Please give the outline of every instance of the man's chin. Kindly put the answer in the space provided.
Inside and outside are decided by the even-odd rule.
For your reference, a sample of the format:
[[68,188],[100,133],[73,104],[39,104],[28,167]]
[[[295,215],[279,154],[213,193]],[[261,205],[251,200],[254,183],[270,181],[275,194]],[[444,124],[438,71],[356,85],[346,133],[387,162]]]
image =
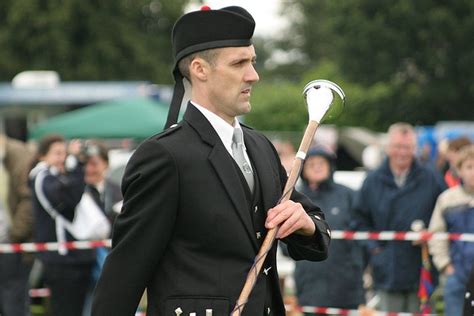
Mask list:
[[241,114],[246,114],[250,112],[252,107],[251,106],[250,102],[245,103],[242,107],[242,109],[243,113]]

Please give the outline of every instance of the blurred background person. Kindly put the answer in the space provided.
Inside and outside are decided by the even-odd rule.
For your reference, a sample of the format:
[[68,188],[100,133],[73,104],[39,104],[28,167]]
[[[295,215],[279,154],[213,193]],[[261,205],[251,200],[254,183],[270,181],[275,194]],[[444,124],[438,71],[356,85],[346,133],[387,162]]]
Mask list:
[[[108,149],[103,143],[96,141],[87,141],[83,151],[85,156],[85,179],[86,185],[85,190],[89,192],[97,205],[109,219],[112,224],[120,209],[122,198],[121,190],[119,185],[109,180],[107,177],[109,166],[109,160]],[[88,292],[84,309],[84,316],[90,315],[93,290],[101,272],[103,264],[108,253],[108,248],[95,248],[96,254],[96,261],[92,273],[92,281]]]
[[293,160],[294,162],[296,152],[294,146],[290,141],[276,140],[272,142],[275,147],[280,158],[281,162],[287,173],[288,174],[289,174],[293,165]]
[[449,141],[446,154],[447,162],[445,169],[444,175],[443,177],[446,184],[449,188],[459,185],[461,181],[456,168],[456,163],[458,156],[458,152],[465,146],[472,144],[469,138],[465,136],[460,136]]
[[86,188],[92,195],[96,202],[110,219],[112,222],[116,215],[120,210],[120,203],[122,199],[121,189],[119,185],[107,178],[109,167],[109,161],[108,148],[102,143],[98,141],[88,141],[84,149],[85,159],[85,176]]
[[[33,189],[34,237],[34,242],[57,242],[61,233],[65,233],[67,242],[75,240],[69,232],[62,230],[46,209],[45,199],[54,209],[68,220],[72,221],[75,214],[75,208],[81,199],[85,187],[83,165],[79,157],[81,150],[81,143],[77,141],[72,141],[69,146],[69,157],[64,138],[57,135],[45,136],[38,144],[37,163],[30,173],[30,183]],[[95,261],[95,250],[70,250],[65,254],[53,251],[38,252],[37,256],[43,265],[44,281],[51,293],[51,307],[53,316],[81,316],[87,291],[90,285],[92,269]],[[46,176],[38,178],[40,174]]]
[[[380,167],[368,174],[358,194],[355,210],[358,224],[358,230],[369,231],[410,231],[412,223],[416,220],[422,220],[427,228],[437,197],[443,189],[432,170],[422,166],[415,158],[416,148],[416,135],[412,126],[405,123],[395,123],[388,129],[388,141],[385,149],[387,157]],[[370,240],[366,242],[370,255],[370,264],[372,269],[373,285],[379,301],[377,310],[397,312],[418,312],[420,305],[417,293],[421,263],[421,253],[419,247],[405,241],[380,241]]]
[[[32,233],[31,193],[28,186],[27,177],[31,163],[32,155],[22,142],[9,138],[0,132],[0,243],[19,243],[31,241]],[[29,315],[29,310],[28,279],[32,264],[33,257],[25,253],[2,253],[0,257],[0,316],[18,316]]]
[[[457,159],[455,164],[456,174],[462,179],[461,184],[444,191],[438,198],[429,227],[430,232],[467,233],[474,233],[474,145],[468,145],[463,147],[456,153]],[[462,315],[463,304],[467,281],[474,262],[474,243],[470,242],[454,240],[453,241],[443,240],[429,240],[429,247],[435,266],[443,275],[446,278],[444,288],[445,315],[454,316],[458,316]]]
[[[311,306],[330,307],[350,309],[356,309],[365,302],[362,278],[363,270],[363,258],[362,249],[356,241],[342,240],[333,240],[330,245],[328,258],[322,262],[296,261],[294,275],[298,301],[300,306]],[[333,174],[336,168],[336,155],[328,146],[318,145],[309,150],[303,166],[301,192],[310,198],[313,203],[320,206],[325,213],[326,220],[333,230],[354,230],[353,210],[355,195],[354,191],[333,181]],[[305,315],[318,315],[320,314],[305,313]]]
[[417,144],[417,158],[421,164],[430,168],[435,169],[435,159],[437,152],[436,142],[432,135],[426,133],[418,135]]

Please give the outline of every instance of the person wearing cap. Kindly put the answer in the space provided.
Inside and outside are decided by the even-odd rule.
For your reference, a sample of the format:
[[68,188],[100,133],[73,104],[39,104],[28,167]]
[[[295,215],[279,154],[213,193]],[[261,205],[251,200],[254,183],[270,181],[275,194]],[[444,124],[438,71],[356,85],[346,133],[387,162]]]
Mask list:
[[[287,178],[276,151],[269,140],[256,131],[240,123],[236,117],[250,112],[250,97],[252,86],[259,78],[253,64],[256,56],[251,40],[255,25],[253,18],[245,9],[233,6],[217,10],[202,10],[185,14],[175,24],[172,36],[176,62],[174,70],[176,84],[167,125],[171,127],[147,140],[140,145],[130,160],[123,179],[124,205],[115,223],[111,250],[96,288],[92,315],[133,315],[144,290],[147,289],[147,315],[230,315],[268,229],[281,225],[277,238],[284,240],[293,259],[322,260],[326,258],[330,232],[322,211],[296,190],[287,202],[277,205]],[[269,252],[254,288],[240,315],[284,315],[285,311],[279,287],[276,263],[276,245]],[[184,76],[191,84],[191,98],[182,121],[174,126],[184,92],[182,82]]]
[[[294,276],[299,306],[307,306],[330,307],[346,309],[357,309],[365,303],[362,278],[364,266],[362,247],[357,241],[343,240],[333,240],[330,245],[328,259],[322,262],[296,261],[295,266]],[[312,202],[318,205],[325,210],[326,220],[332,229],[343,230],[354,230],[354,222],[353,209],[355,202],[355,191],[345,186],[334,182],[333,175],[336,168],[336,155],[332,149],[322,144],[318,144],[309,150],[301,174],[301,192],[310,198]],[[320,315],[322,314],[305,313],[305,315]]]

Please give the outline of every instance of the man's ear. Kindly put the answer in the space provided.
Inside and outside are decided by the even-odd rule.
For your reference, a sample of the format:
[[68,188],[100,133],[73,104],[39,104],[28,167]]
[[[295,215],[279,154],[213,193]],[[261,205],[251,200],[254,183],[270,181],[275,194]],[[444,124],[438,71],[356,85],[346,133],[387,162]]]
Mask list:
[[190,76],[195,78],[198,80],[203,81],[207,80],[207,76],[210,69],[210,65],[204,59],[197,57],[192,60],[189,67],[190,72]]

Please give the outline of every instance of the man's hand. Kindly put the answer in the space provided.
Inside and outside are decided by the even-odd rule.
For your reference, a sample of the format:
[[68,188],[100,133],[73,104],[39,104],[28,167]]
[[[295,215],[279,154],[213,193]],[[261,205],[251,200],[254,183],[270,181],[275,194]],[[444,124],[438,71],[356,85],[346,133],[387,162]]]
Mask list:
[[282,239],[295,232],[302,235],[311,236],[315,233],[315,225],[313,221],[305,211],[301,204],[289,200],[272,208],[268,211],[265,225],[267,229],[271,229],[281,224],[276,238]]

